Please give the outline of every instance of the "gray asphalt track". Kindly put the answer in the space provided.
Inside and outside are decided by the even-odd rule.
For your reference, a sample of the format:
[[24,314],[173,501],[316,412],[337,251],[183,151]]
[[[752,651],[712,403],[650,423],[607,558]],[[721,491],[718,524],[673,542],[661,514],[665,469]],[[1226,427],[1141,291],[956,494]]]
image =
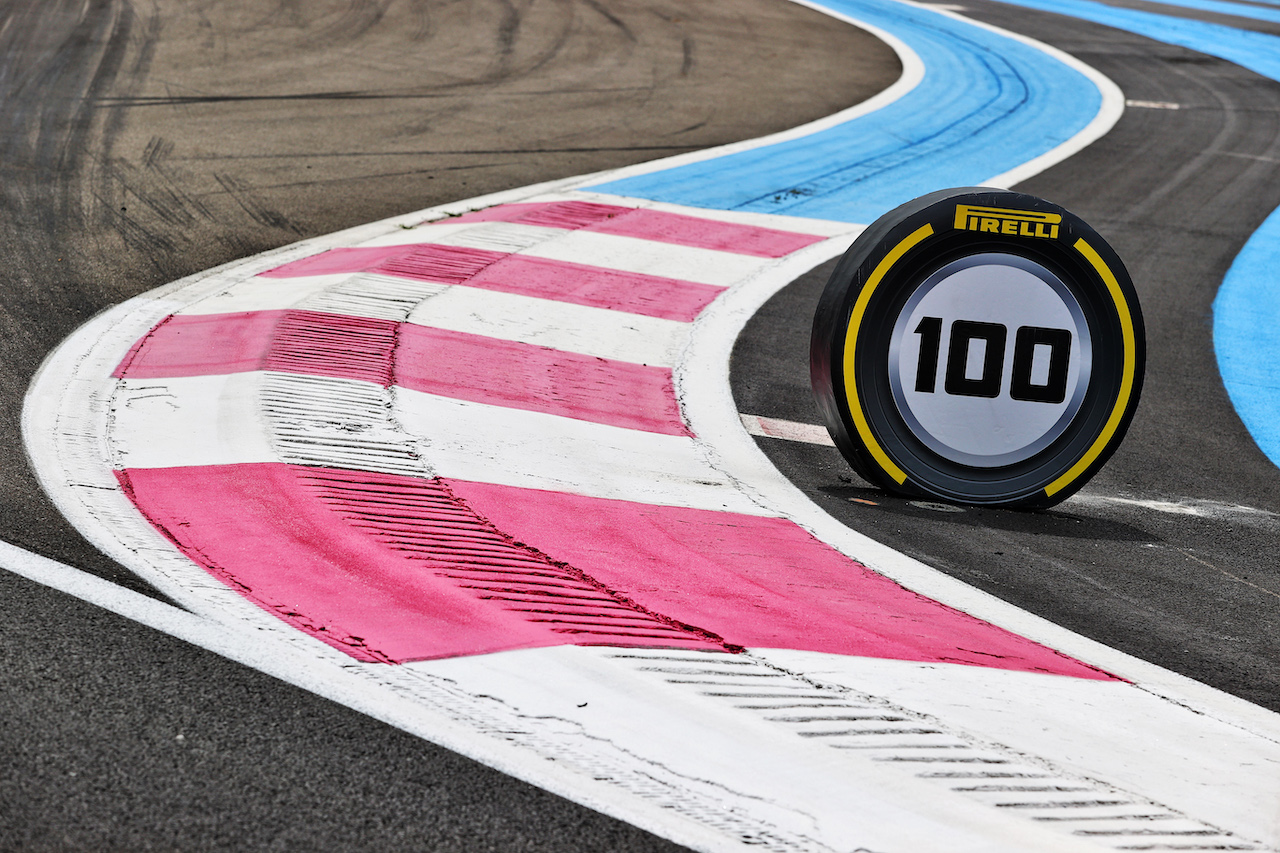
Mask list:
[[[1139,292],[1148,333],[1148,364],[1141,406],[1120,451],[1082,493],[1051,511],[1030,513],[974,508],[957,511],[887,497],[854,476],[835,450],[760,438],[760,444],[779,467],[825,509],[854,528],[1012,603],[1097,640],[1267,707],[1280,711],[1280,470],[1261,454],[1234,413],[1217,372],[1211,337],[1211,304],[1224,273],[1248,236],[1280,202],[1280,85],[1224,61],[1077,20],[978,1],[965,4],[967,15],[1055,44],[1111,77],[1131,100],[1180,105],[1178,110],[1130,107],[1110,134],[1081,153],[1016,188],[1060,203],[1096,227],[1126,261]],[[751,322],[736,346],[733,369],[735,396],[742,412],[819,423],[809,387],[807,338],[816,302],[831,268],[827,264],[777,295]]]
[[[719,0],[711,5],[662,0],[354,0],[350,2],[19,0],[0,3],[0,509],[0,538],[148,593],[141,582],[86,544],[39,491],[17,435],[22,396],[46,352],[101,309],[181,276],[278,245],[440,203],[760,135],[811,120],[863,100],[897,78],[892,51],[850,27],[781,0]],[[6,573],[0,577],[0,850],[665,850],[672,845],[235,664]]]

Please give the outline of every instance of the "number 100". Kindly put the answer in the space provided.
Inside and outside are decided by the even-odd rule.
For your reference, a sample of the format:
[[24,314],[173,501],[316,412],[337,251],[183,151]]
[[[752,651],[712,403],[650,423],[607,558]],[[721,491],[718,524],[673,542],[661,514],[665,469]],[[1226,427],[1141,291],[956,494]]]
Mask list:
[[[1004,324],[958,320],[951,325],[945,369],[944,390],[948,395],[988,398],[999,397],[1002,387],[1008,330]],[[1016,331],[1009,395],[1013,400],[1057,404],[1064,401],[1066,393],[1072,336],[1070,330],[1023,326]],[[943,320],[937,317],[923,317],[913,333],[921,336],[915,386],[915,392],[934,393],[936,388]],[[977,379],[966,376],[970,347],[976,339],[985,343],[981,375]],[[1048,372],[1045,384],[1033,384],[1032,375],[1037,347],[1048,347]]]

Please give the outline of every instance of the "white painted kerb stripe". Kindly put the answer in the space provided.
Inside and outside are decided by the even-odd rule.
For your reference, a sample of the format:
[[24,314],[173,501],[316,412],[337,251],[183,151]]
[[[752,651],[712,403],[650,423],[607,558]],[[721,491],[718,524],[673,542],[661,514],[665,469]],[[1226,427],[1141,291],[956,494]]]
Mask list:
[[689,333],[688,323],[501,292],[461,286],[455,286],[421,303],[408,317],[409,322],[419,325],[567,351],[612,360],[670,368],[675,365]]
[[114,399],[111,439],[114,466],[118,469],[221,465],[278,461],[268,436],[260,402],[264,373],[248,372],[236,374],[119,381]]
[[521,254],[525,256],[727,287],[752,274],[773,259],[618,235],[579,230],[556,229],[508,222],[482,222],[455,224],[424,225],[414,229],[396,231],[361,243],[360,247],[407,245],[435,245],[458,246]]
[[526,488],[560,491],[603,498],[759,515],[772,515],[743,495],[730,478],[709,464],[694,440],[683,436],[664,435],[535,412],[469,402],[398,388],[396,392],[396,416],[405,430],[418,438],[421,457],[440,476]]
[[[291,310],[308,310],[380,319],[401,320],[416,303],[446,289],[446,285],[366,273],[341,273],[312,276],[278,278],[261,276],[243,278],[175,312],[175,316],[193,316]],[[357,293],[364,298],[354,298],[346,295]]]
[[537,244],[523,253],[528,256],[579,264],[591,259],[591,265],[622,271],[682,280],[723,287],[728,287],[749,277],[771,263],[773,259],[671,244],[659,243],[643,239],[584,231],[562,232],[562,237]]

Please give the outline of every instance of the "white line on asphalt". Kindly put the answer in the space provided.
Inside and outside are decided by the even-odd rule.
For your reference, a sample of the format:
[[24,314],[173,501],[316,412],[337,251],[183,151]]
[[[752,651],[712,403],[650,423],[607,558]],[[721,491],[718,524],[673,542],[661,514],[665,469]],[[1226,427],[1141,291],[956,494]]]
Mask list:
[[1180,104],[1172,102],[1160,101],[1140,100],[1130,99],[1125,102],[1126,107],[1137,108],[1167,110],[1178,110],[1182,108]]
[[818,445],[834,446],[834,442],[824,426],[746,414],[740,414],[740,418],[746,431],[753,436],[766,437]]

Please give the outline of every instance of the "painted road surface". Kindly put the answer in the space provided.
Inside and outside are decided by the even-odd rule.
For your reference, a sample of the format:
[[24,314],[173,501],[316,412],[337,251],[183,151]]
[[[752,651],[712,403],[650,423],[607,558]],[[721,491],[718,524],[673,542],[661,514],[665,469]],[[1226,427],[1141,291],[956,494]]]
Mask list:
[[[739,329],[773,293],[846,247],[860,225],[758,213],[749,199],[769,198],[794,215],[788,195],[755,195],[727,212],[611,193],[637,177],[623,174],[471,200],[289,247],[180,282],[109,311],[76,334],[48,361],[30,395],[25,434],[45,486],[88,538],[188,611],[96,587],[91,578],[15,553],[20,569],[658,833],[699,849],[1262,849],[1280,844],[1277,791],[1280,733],[1275,715],[1073,635],[943,576],[832,521],[777,473],[747,435],[728,391],[728,355]],[[996,140],[1045,113],[1059,87],[1093,93],[1067,102],[1092,105],[1070,135],[1032,134],[1000,162],[979,162],[991,181],[1045,167],[1101,135],[1117,118],[1116,92],[1097,74],[1018,39],[1016,49],[1076,81],[1030,88],[991,118],[982,86],[940,116]],[[956,34],[969,26],[951,15],[911,11],[894,34],[910,73],[889,105],[921,88],[931,67],[908,47],[918,27]],[[837,208],[886,167],[879,152],[829,183],[783,182],[812,189],[795,195]],[[934,149],[928,127],[889,159],[909,175]],[[935,178],[966,177],[976,167],[962,157]],[[795,136],[803,147],[841,124]],[[953,47],[952,59],[974,70],[974,56]],[[763,157],[769,144],[728,152]]]
[[[1040,624],[854,535],[798,502],[751,445],[726,394],[725,349],[760,300],[849,241],[848,227],[792,218],[705,214],[581,192],[538,196],[407,227],[406,219],[276,253],[180,284],[107,313],[50,363],[32,400],[60,400],[58,411],[32,412],[33,456],[56,460],[84,531],[189,610],[289,659],[306,656],[302,677],[338,686],[352,679],[379,716],[414,730],[447,713],[444,742],[686,844],[707,848],[842,849],[852,841],[874,849],[1058,849],[1186,838],[1249,850],[1268,839],[1276,750],[1270,716]],[[656,309],[634,299],[648,285],[681,293]],[[1189,740],[1215,743],[1214,762],[1177,748]],[[506,359],[477,361],[477,335]],[[87,389],[95,405],[44,384]],[[540,302],[531,310],[500,310],[512,298]]]
[[[174,0],[139,5],[111,0],[92,4],[0,3],[4,103],[0,124],[5,255],[0,292],[0,539],[154,597],[160,593],[84,540],[36,484],[19,432],[23,395],[46,353],[101,310],[172,280],[277,246],[456,199],[762,135],[828,115],[872,96],[899,76],[895,53],[870,35],[799,6],[774,0],[723,0],[704,9],[669,0],[511,4],[488,0],[460,4],[311,2],[281,10],[270,0],[235,0],[198,7]],[[2,572],[5,734],[0,739],[0,846],[7,849],[296,848],[469,851],[474,849],[665,851],[676,845],[262,673],[39,584]]]

